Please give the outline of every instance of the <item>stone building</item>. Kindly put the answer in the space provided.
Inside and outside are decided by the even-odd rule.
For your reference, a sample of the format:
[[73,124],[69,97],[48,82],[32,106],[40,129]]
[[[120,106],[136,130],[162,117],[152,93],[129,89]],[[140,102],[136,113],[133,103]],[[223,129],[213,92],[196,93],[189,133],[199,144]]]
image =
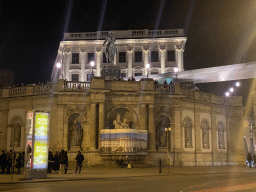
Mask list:
[[159,156],[166,166],[168,155],[169,163],[178,166],[194,166],[235,165],[244,164],[245,156],[243,130],[242,125],[243,109],[241,97],[221,97],[201,92],[175,84],[162,85],[154,83],[152,79],[142,79],[138,81],[117,81],[105,80],[100,77],[94,77],[91,82],[77,82],[61,80],[55,83],[43,85],[30,85],[2,90],[0,104],[0,149],[8,150],[14,147],[15,151],[20,152],[25,150],[25,140],[26,112],[33,110],[50,111],[50,125],[49,144],[53,152],[63,149],[68,151],[69,161],[73,163],[77,150],[81,150],[85,157],[85,165],[103,164],[111,159],[102,152],[101,140],[100,136],[103,130],[110,130],[120,125],[120,129],[142,131],[147,133],[145,151],[132,148],[126,151],[121,148],[110,154],[111,158],[124,155],[143,156],[140,162],[157,165]]
[[[183,54],[187,38],[183,35],[183,29],[153,30],[142,30],[111,31],[116,39],[117,53],[114,58],[114,65],[121,67],[121,77],[125,77],[140,76],[149,74],[161,74],[169,72],[173,72],[175,67],[179,71],[183,71]],[[101,76],[101,71],[107,63],[106,60],[106,48],[103,44],[105,39],[109,36],[110,31],[96,31],[98,32],[78,33],[65,33],[64,41],[61,41],[59,47],[52,76],[52,80],[54,81],[58,79],[65,79],[71,81],[91,81],[92,73],[96,76]],[[150,63],[150,67],[148,70],[145,66]],[[89,64],[93,61],[95,65],[93,67]]]

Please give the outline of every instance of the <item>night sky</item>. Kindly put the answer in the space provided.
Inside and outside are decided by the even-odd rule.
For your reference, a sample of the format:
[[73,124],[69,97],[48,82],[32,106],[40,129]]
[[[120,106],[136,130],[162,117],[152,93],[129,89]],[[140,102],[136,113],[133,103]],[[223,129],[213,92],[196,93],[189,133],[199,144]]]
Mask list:
[[[153,29],[172,29],[181,28],[185,29],[185,35],[188,38],[184,54],[184,68],[187,70],[234,64],[246,62],[252,62],[256,60],[254,52],[256,45],[255,37],[256,33],[256,14],[255,10],[256,6],[256,1],[250,0],[243,1],[239,0],[172,0],[166,1],[143,0],[79,0],[67,1],[63,0],[45,1],[36,1],[32,4],[31,1],[5,0],[0,0],[0,19],[1,23],[0,38],[0,69],[8,69],[14,72],[15,78],[15,84],[45,83],[50,80],[53,65],[56,57],[59,44],[62,39],[65,32],[91,32],[101,30]],[[231,82],[222,83],[221,90],[219,84],[209,84],[207,91],[216,92],[222,94],[225,88],[229,86]],[[250,81],[246,79],[244,89],[249,90]]]

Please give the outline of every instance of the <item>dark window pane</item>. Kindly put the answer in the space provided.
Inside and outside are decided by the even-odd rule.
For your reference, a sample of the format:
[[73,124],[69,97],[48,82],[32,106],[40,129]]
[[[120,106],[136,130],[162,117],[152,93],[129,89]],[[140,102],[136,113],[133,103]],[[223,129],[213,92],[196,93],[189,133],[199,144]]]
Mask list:
[[107,63],[106,57],[106,53],[104,51],[103,53],[103,63]]
[[152,76],[154,74],[158,74],[158,72],[151,72]]
[[87,74],[87,81],[91,81],[91,80],[93,76],[92,74]]
[[158,56],[158,51],[152,51],[151,54],[151,62],[158,62],[159,61]]
[[135,73],[134,76],[142,76],[142,73]]
[[79,53],[72,53],[72,64],[79,64]]
[[125,63],[126,61],[126,52],[119,52],[119,63]]
[[72,81],[77,82],[79,81],[79,74],[72,74]]
[[120,78],[125,78],[126,77],[126,73],[120,73]]
[[142,52],[135,52],[135,62],[142,62]]
[[94,60],[94,53],[88,53],[88,63]]
[[175,61],[175,51],[167,51],[167,61]]

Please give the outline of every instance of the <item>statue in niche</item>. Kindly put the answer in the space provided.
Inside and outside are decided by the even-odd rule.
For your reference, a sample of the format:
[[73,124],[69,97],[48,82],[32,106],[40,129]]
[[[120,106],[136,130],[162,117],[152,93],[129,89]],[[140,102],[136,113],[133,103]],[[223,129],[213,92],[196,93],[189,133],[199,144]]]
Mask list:
[[15,123],[13,124],[12,133],[12,137],[11,135],[12,139],[11,141],[11,145],[12,147],[14,143],[14,147],[20,147],[21,135],[21,127],[19,123]]
[[129,123],[125,117],[122,122],[121,119],[121,115],[119,114],[117,114],[116,118],[113,122],[114,128],[117,129],[128,129],[130,128],[129,125],[130,124],[132,123]]
[[107,42],[106,53],[106,59],[107,63],[114,63],[114,59],[115,53],[117,53],[116,45],[115,44],[116,40],[113,35],[113,32],[110,32],[109,35],[108,39],[107,37],[103,44],[103,47]]
[[224,130],[220,128],[219,127],[218,134],[218,139],[219,145],[219,149],[224,149],[225,148],[224,141]]
[[167,131],[166,133],[165,128],[167,128],[168,127],[165,122],[165,120],[162,120],[158,125],[156,129],[157,131],[157,147],[167,147]]
[[203,148],[208,148],[209,146],[208,139],[209,141],[208,132],[208,127],[205,125],[203,125],[202,128],[202,136],[203,144]]
[[192,147],[191,140],[191,130],[192,132],[190,124],[187,123],[189,122],[185,122],[185,127],[184,125],[185,129],[185,147]]
[[83,135],[83,131],[82,127],[78,121],[77,119],[74,119],[72,126],[71,124],[70,135],[70,146],[81,146]]

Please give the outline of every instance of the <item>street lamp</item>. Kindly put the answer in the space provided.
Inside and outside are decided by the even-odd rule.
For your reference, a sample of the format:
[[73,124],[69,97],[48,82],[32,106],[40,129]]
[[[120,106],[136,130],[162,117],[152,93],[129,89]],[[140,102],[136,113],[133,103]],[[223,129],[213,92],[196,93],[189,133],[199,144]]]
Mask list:
[[236,82],[236,86],[239,87],[240,86],[240,82]]
[[146,64],[147,72],[147,77],[148,79],[148,74],[150,66],[150,64]]
[[178,74],[177,76],[178,68],[176,67],[175,66],[174,70],[176,78],[176,82],[177,80],[177,78]]
[[93,76],[93,67],[95,64],[95,62],[93,61],[91,61],[90,64],[92,72],[92,78]]

